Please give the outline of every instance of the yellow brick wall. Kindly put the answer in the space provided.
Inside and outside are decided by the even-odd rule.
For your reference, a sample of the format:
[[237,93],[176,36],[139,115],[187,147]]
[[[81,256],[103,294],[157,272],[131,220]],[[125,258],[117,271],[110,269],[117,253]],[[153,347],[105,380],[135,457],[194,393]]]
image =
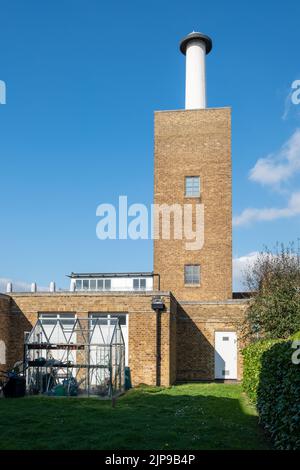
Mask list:
[[233,331],[237,333],[238,343],[238,380],[241,380],[243,371],[241,350],[244,346],[244,342],[242,330],[242,326],[248,304],[247,301],[243,302],[234,302],[189,303],[182,303],[178,310],[177,323],[177,380],[214,380],[215,331]]
[[[0,353],[0,371],[5,370],[7,366],[9,350],[8,349],[9,344],[10,326],[10,300],[7,296],[0,294],[0,343],[1,341],[0,348],[1,348]],[[0,374],[1,376],[1,371]]]
[[[229,108],[211,109],[155,112],[155,157],[154,200],[155,204],[191,204],[200,203],[204,204],[204,247],[199,251],[186,251],[185,240],[165,240],[159,239],[154,241],[154,271],[161,274],[161,289],[171,291],[179,301],[184,300],[224,300],[232,297],[232,236],[231,183],[231,111]],[[184,264],[201,264],[201,287],[184,287]],[[185,198],[185,176],[199,176],[201,180],[201,198]]]
[[[160,314],[159,327],[157,329],[157,314],[151,308],[152,294],[91,294],[67,293],[39,294],[13,294],[11,299],[7,296],[0,296],[0,340],[5,340],[7,351],[5,365],[0,363],[0,368],[9,368],[18,360],[23,359],[23,347],[24,331],[30,331],[37,319],[39,313],[73,313],[82,318],[97,312],[107,313],[122,312],[128,314],[129,339],[129,364],[131,371],[133,386],[141,383],[168,386],[178,380],[214,380],[214,337],[216,331],[236,331],[238,335],[238,350],[244,345],[239,331],[244,318],[247,302],[183,302],[179,304],[171,294],[163,294],[166,310]],[[240,352],[238,358],[238,379],[242,378],[242,362]],[[156,349],[159,338],[159,351]]]
[[[129,336],[129,364],[133,385],[143,383],[155,386],[157,379],[157,319],[156,314],[151,307],[152,294],[127,294],[59,293],[46,294],[38,293],[36,294],[12,294],[12,304],[11,309],[14,322],[9,326],[14,333],[15,342],[19,344],[13,346],[15,360],[22,358],[22,351],[24,327],[29,330],[36,321],[39,313],[64,312],[73,313],[82,318],[94,312],[112,313],[117,312],[128,314]],[[171,326],[170,315],[170,294],[162,296],[167,309],[161,314],[161,361],[160,379],[161,385],[169,386],[174,377],[174,366],[171,361],[176,359],[175,355],[170,357]]]
[[5,345],[5,363],[0,363],[0,369],[6,370],[11,368],[17,360],[23,359],[23,349],[24,339],[23,332],[30,327],[30,324],[24,316],[21,316],[11,309],[13,303],[12,299],[8,296],[0,294],[0,341],[3,341]]

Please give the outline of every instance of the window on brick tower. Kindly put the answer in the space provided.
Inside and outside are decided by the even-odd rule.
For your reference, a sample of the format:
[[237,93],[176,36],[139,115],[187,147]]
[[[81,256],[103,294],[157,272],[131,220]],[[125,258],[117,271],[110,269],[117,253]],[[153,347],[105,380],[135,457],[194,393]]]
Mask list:
[[188,176],[186,177],[185,178],[185,196],[188,197],[200,197],[200,177],[198,176]]
[[184,279],[185,285],[199,285],[200,283],[200,265],[185,265],[184,270]]

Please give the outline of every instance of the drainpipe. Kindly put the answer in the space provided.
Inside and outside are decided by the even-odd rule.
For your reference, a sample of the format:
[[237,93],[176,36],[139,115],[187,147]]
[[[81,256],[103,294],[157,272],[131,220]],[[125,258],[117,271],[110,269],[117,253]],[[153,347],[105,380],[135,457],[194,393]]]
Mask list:
[[165,306],[162,298],[160,297],[153,297],[152,300],[152,308],[156,313],[156,385],[159,386],[161,385],[161,313],[165,308]]
[[158,309],[156,309],[156,386],[160,386],[161,384],[161,311]]
[[160,274],[158,273],[153,273],[153,278],[156,277],[158,278],[158,283],[157,290],[160,291]]

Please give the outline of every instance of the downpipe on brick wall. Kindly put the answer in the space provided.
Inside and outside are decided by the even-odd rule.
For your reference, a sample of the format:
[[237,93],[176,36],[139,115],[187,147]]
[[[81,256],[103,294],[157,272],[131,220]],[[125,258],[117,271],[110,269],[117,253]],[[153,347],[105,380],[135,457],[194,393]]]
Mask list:
[[161,312],[165,310],[165,305],[163,300],[160,296],[156,296],[152,298],[152,305],[151,303],[152,308],[156,313],[156,385],[159,386],[161,385]]
[[157,309],[156,310],[156,385],[159,386],[161,385],[161,310]]

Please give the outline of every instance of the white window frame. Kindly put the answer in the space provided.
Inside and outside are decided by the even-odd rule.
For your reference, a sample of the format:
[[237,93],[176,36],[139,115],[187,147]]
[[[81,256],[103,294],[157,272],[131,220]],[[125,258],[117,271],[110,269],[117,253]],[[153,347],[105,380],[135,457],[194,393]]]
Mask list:
[[[201,183],[200,176],[185,176],[185,197],[190,198],[199,198],[201,193]],[[190,179],[191,183],[192,184],[187,184]]]
[[[75,286],[76,291],[81,292],[94,292],[98,291],[102,292],[103,291],[112,291],[111,286],[112,282],[111,278],[77,278],[79,279],[75,279]],[[96,283],[96,288],[91,288],[91,281]],[[102,281],[103,285],[102,289],[98,287],[98,282]],[[88,283],[88,287],[87,288],[83,288],[83,283]],[[79,282],[81,283],[81,287],[79,289],[77,286],[78,281]],[[105,287],[108,282],[110,283],[110,287]]]
[[[38,317],[42,324],[43,326],[43,320],[56,320],[54,321],[61,320],[67,320],[65,319],[73,320],[73,324],[71,328],[65,327],[68,325],[64,325],[64,330],[65,329],[71,331],[72,331],[75,321],[76,323],[77,316],[75,313],[69,312],[38,312]],[[47,323],[44,324],[47,325]]]
[[[124,336],[125,348],[125,365],[128,366],[129,356],[129,317],[128,313],[124,312],[89,312],[90,327],[92,327],[92,320],[103,316],[103,317],[107,319],[107,326],[111,327],[111,318],[115,315],[121,315],[125,317],[126,323],[125,325],[120,325],[121,327],[122,333]],[[125,336],[121,326],[126,326],[126,334]]]
[[[147,282],[146,278],[133,278],[132,283],[133,292],[134,291],[145,291],[147,288]],[[138,286],[136,289],[134,286],[134,282],[137,281],[138,281]],[[143,281],[145,282],[145,286],[143,287],[141,287],[141,281]]]
[[[201,283],[201,268],[200,264],[188,264],[184,266],[184,282],[185,286],[199,286]],[[191,274],[187,274],[186,272],[186,268],[193,268],[193,272]],[[197,279],[195,279],[195,268],[197,268],[198,274]],[[187,281],[188,276],[189,277],[191,277],[191,281]]]
[[126,322],[126,324],[120,326],[127,326],[127,316],[128,316],[126,312],[90,312],[89,314],[89,318],[90,320],[102,318],[102,317],[106,319],[107,319],[108,322],[107,325],[110,326],[114,324],[112,322],[111,324],[111,320],[115,320],[114,316],[122,316],[125,318]]

